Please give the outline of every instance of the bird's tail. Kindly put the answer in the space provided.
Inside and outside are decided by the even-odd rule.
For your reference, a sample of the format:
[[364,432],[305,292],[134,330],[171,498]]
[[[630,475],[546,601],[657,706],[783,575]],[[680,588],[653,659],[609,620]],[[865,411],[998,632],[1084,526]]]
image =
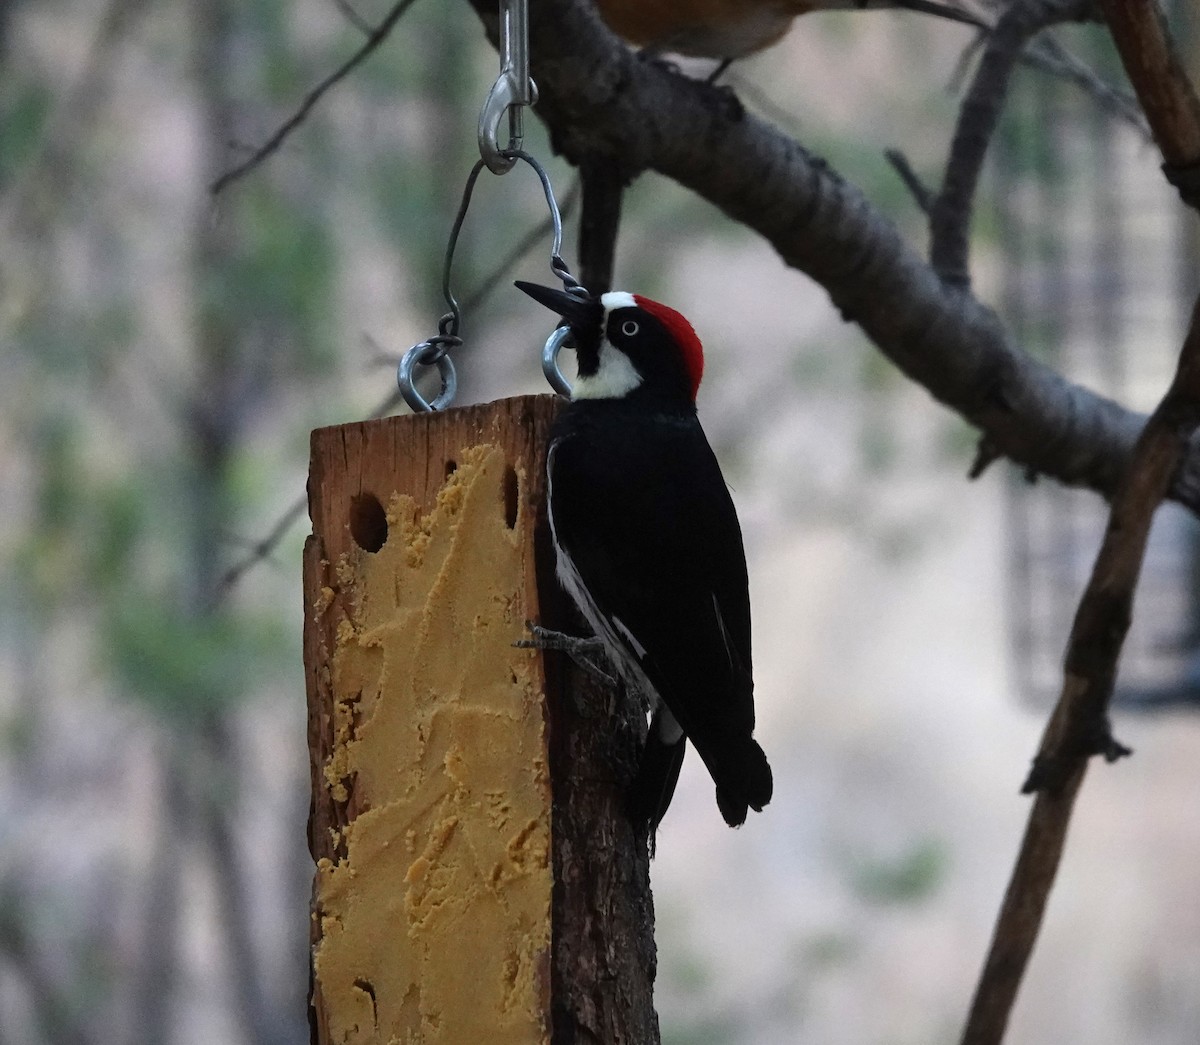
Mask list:
[[686,740],[681,734],[672,744],[662,739],[657,713],[650,726],[638,770],[627,796],[627,812],[632,822],[640,827],[648,827],[652,838],[668,808],[676,787],[686,749]]
[[716,800],[721,813],[727,824],[736,827],[744,823],[749,808],[761,812],[771,799],[773,791],[773,776],[764,752],[756,741],[748,736],[722,751],[720,757],[709,763],[708,767],[716,783]]

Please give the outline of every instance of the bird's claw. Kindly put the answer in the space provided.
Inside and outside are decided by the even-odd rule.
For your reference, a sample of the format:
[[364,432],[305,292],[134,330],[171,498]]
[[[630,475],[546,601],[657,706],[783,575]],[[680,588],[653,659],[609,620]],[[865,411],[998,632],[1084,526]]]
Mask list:
[[517,640],[513,645],[519,648],[532,648],[557,650],[570,653],[599,651],[603,649],[603,641],[597,637],[578,637],[544,627],[532,621],[525,621],[525,627],[534,637],[530,639]]
[[606,688],[616,687],[616,679],[603,670],[589,654],[604,653],[604,643],[597,637],[576,637],[541,626],[532,621],[526,621],[525,626],[533,637],[529,639],[519,639],[513,643],[513,647],[525,649],[553,650],[566,653],[574,663]]

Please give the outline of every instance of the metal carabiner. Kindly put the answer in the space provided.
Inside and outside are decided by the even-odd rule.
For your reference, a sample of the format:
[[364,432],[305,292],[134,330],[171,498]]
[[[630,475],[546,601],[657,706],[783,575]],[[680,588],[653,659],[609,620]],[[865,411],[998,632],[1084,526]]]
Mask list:
[[[494,174],[504,174],[513,167],[515,160],[511,155],[504,155],[521,149],[523,142],[523,107],[534,104],[537,99],[536,86],[530,77],[528,37],[528,0],[500,0],[499,9],[501,70],[486,99],[479,116],[478,139],[481,157]],[[500,123],[506,111],[509,117],[509,143],[502,149],[498,139]]]

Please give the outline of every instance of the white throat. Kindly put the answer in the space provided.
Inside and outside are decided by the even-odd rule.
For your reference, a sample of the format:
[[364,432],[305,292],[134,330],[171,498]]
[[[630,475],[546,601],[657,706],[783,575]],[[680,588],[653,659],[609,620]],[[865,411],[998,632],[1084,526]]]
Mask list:
[[589,376],[577,376],[572,386],[571,395],[572,400],[588,399],[621,398],[636,389],[642,382],[642,378],[627,355],[614,347],[605,339],[601,342],[596,373]]
[[[642,383],[642,378],[627,355],[610,344],[606,338],[602,338],[596,373],[590,376],[578,376],[572,386],[572,400],[589,399],[620,398],[630,393]],[[604,330],[607,326],[607,318],[612,311],[621,308],[633,307],[637,304],[633,295],[627,292],[614,291],[603,294],[599,300],[604,308]]]

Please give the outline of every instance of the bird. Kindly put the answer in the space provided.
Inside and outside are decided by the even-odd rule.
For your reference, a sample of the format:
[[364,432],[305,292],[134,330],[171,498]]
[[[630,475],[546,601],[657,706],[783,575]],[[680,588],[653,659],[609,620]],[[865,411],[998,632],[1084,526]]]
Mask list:
[[650,829],[651,845],[673,795],[689,740],[715,783],[717,808],[730,827],[743,824],[750,808],[759,813],[772,797],[773,777],[765,753],[755,738],[748,573],[740,525],[729,490],[697,416],[696,396],[703,370],[703,349],[692,325],[676,310],[637,294],[614,290],[597,296],[518,281],[516,287],[559,315],[570,328],[578,363],[569,401],[558,414],[549,433],[546,464],[548,516],[559,582],[580,610],[624,684],[643,694],[652,710],[647,739],[626,803],[630,819]]
[[816,10],[902,9],[937,16],[986,30],[990,28],[984,20],[953,5],[932,0],[596,0],[600,14],[611,29],[626,40],[654,54],[670,52],[692,57],[720,59],[724,62],[742,58],[774,44],[785,35],[796,17]]

